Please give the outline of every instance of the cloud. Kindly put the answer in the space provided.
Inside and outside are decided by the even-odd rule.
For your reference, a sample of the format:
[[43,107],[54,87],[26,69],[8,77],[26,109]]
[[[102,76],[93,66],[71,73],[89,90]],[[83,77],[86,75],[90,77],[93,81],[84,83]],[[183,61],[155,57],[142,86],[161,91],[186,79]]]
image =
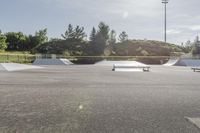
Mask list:
[[168,31],[167,29],[167,34],[170,34],[168,35],[173,34],[179,34],[183,31],[173,29],[169,29]]
[[123,13],[123,18],[125,19],[129,16],[129,12],[125,11]]
[[[57,6],[62,9],[68,10],[70,9],[78,11],[92,11],[98,13],[117,13],[121,15],[122,11],[123,13],[123,19],[125,16],[125,18],[132,14],[135,15],[150,16],[159,14],[161,13],[157,10],[160,10],[161,6],[161,4],[160,0],[148,0],[148,3],[142,2],[140,1],[142,0],[94,0],[96,1],[92,0],[34,0],[35,1],[33,2],[38,1],[42,3],[51,5],[52,6]],[[33,0],[29,0],[29,1],[33,1]]]
[[[41,13],[38,13],[37,17],[40,16],[40,18],[46,17],[44,20],[40,19],[36,19],[37,21],[47,23],[52,30],[52,36],[56,36],[54,32],[57,31],[58,33],[69,23],[83,25],[89,34],[92,27],[98,25],[99,21],[103,21],[105,22],[118,33],[124,30],[129,33],[130,38],[145,38],[159,40],[163,40],[163,29],[164,7],[160,0],[149,0],[145,1],[137,0],[15,0],[23,3],[19,5],[21,5],[30,1],[27,5],[30,6],[30,11],[33,4],[38,8],[34,8],[35,12],[36,11],[40,10]],[[198,23],[200,20],[199,10],[200,0],[191,0],[187,1],[179,0],[170,0],[167,6],[167,28],[168,40],[169,42],[178,43],[183,41],[192,38],[197,35],[200,31],[200,26]],[[17,8],[16,11],[21,10],[21,8]],[[42,16],[43,11],[46,14]],[[8,14],[3,16],[9,16]],[[33,19],[37,18],[33,16]],[[6,18],[1,20],[7,20]],[[56,21],[57,25],[54,25]],[[27,20],[27,18],[24,19]]]
[[193,25],[195,26],[190,26],[189,29],[193,31],[200,31],[200,25]]

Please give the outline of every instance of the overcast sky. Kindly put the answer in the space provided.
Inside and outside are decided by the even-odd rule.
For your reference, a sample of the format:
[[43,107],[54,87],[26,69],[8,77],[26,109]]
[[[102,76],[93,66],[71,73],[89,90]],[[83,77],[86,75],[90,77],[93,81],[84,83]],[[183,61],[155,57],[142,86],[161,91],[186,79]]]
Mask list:
[[[0,0],[0,15],[1,13],[0,22],[0,28],[2,32],[17,31],[21,31],[27,34],[33,34],[37,30],[45,28],[48,28],[48,35],[51,37],[60,37],[61,34],[64,33],[66,28],[69,23],[76,25],[84,26],[87,34],[89,34],[93,26],[97,27],[97,26],[100,21],[104,21],[106,23],[119,34],[122,31],[126,31],[131,39],[142,39],[163,40],[164,18],[164,7],[160,0]],[[200,0],[170,0],[168,5],[168,32],[168,42],[179,44],[182,42],[186,42],[188,39],[193,40],[200,32]]]

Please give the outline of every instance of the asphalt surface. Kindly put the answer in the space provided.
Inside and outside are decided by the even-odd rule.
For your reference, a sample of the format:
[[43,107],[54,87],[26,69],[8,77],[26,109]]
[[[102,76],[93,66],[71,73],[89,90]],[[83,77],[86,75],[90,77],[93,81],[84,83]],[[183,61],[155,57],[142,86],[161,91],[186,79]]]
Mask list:
[[199,133],[200,131],[197,127],[185,119],[185,117],[191,117],[193,118],[200,117],[200,72],[194,73],[190,68],[182,67],[151,66],[151,72],[113,72],[110,67],[96,66],[61,66],[57,67],[53,66],[42,69],[30,70],[15,72],[0,71],[0,133]]

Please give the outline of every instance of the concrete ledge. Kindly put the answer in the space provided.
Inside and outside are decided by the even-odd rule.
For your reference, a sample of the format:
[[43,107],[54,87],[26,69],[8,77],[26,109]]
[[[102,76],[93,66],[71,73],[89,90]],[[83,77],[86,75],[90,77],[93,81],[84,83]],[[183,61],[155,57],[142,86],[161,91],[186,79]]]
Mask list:
[[144,72],[149,72],[150,66],[144,65],[140,65],[126,64],[114,64],[113,67],[113,69],[111,70],[116,71],[135,71],[142,70]]

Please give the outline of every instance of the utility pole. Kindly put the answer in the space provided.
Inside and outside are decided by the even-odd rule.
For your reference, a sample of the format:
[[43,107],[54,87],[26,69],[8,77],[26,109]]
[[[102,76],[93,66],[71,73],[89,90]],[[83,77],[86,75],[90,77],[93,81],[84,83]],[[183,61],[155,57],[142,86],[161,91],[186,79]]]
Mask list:
[[164,40],[166,44],[167,40],[167,32],[166,34],[167,30],[167,3],[170,1],[168,0],[162,0],[162,2],[164,5],[165,10],[164,8],[165,12],[164,10],[164,17],[165,15],[164,20]]

